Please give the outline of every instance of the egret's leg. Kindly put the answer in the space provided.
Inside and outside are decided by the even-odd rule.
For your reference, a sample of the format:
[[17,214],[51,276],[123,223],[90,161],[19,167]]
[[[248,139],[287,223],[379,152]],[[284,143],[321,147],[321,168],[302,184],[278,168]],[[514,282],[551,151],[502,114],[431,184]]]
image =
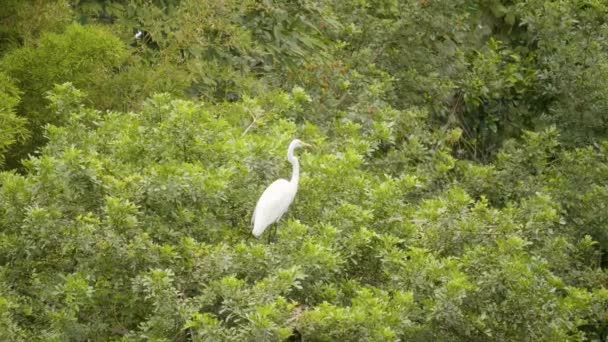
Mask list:
[[268,243],[273,243],[277,241],[277,223],[275,223],[269,228],[268,237]]

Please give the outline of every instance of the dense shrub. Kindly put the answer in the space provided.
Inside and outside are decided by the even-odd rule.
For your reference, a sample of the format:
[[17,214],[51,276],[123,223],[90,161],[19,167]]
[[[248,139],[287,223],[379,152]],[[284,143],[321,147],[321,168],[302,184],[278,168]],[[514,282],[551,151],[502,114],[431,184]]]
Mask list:
[[[334,341],[603,341],[608,337],[607,245],[608,145],[606,141],[606,4],[586,0],[540,1],[474,0],[300,1],[89,0],[59,1],[10,1],[0,11],[0,163],[4,171],[0,173],[0,340],[23,341]],[[257,198],[268,184],[292,171],[285,159],[287,145],[296,136],[315,146],[298,153],[303,170],[295,202],[279,224],[277,243],[251,237],[250,217]]]
[[6,74],[0,72],[0,167],[5,163],[5,154],[14,144],[22,142],[29,136],[29,132],[26,127],[27,121],[23,118],[17,116],[15,110],[20,100],[20,91]]
[[84,27],[75,24],[66,28],[65,32],[61,34],[50,33],[43,35],[35,47],[25,47],[13,50],[6,54],[0,62],[0,68],[14,80],[22,93],[22,99],[17,108],[18,116],[27,119],[29,130],[33,133],[30,141],[19,146],[9,157],[13,167],[18,163],[19,159],[27,156],[43,143],[42,129],[47,123],[62,124],[67,118],[47,109],[48,102],[45,98],[45,93],[51,89],[54,84],[69,81],[81,88],[94,94],[99,94],[99,98],[92,96],[93,100],[103,106],[104,91],[99,91],[100,80],[109,76],[112,72],[112,68],[118,66],[124,58],[126,52],[124,46],[119,40],[100,28]]
[[[40,156],[26,161],[27,174],[2,173],[0,200],[3,324],[26,339],[36,336],[46,339],[176,339],[265,340],[286,339],[296,332],[308,340],[435,340],[563,340],[590,337],[579,327],[601,324],[608,293],[599,285],[606,280],[597,263],[588,263],[598,252],[591,237],[578,229],[577,215],[588,217],[586,211],[569,211],[569,198],[552,198],[572,180],[545,180],[550,170],[542,167],[551,146],[535,134],[520,145],[506,148],[492,173],[500,187],[493,189],[475,187],[473,173],[486,167],[470,162],[461,165],[469,171],[461,176],[444,140],[425,124],[425,113],[392,110],[392,116],[379,117],[367,128],[348,119],[336,120],[325,133],[311,123],[300,127],[285,119],[297,110],[301,95],[298,91],[223,105],[202,105],[161,95],[148,99],[139,113],[106,113],[76,105],[65,125],[48,127],[49,142]],[[290,172],[284,160],[285,146],[294,135],[315,143],[317,148],[301,155],[303,171],[300,194],[286,219],[281,224],[276,245],[251,239],[248,224],[253,204],[266,183]],[[373,140],[379,135],[396,142],[394,130],[383,133],[394,119],[408,117],[409,139],[393,145],[387,153],[399,166],[388,167],[374,156],[379,147]],[[66,85],[57,87],[50,97],[54,107],[79,101],[76,90]],[[263,119],[244,135],[250,110],[256,110]],[[601,178],[586,179],[591,196],[597,196]],[[576,150],[552,157],[566,164]],[[517,181],[539,186],[537,190],[518,189]],[[605,169],[605,157],[588,161]]]

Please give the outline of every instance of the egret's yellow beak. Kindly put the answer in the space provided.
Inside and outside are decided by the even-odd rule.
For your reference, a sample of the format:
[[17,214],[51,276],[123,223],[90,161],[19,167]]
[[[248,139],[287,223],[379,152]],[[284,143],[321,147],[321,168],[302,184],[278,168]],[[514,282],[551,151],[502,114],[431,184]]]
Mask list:
[[314,145],[303,142],[301,142],[301,144],[303,147],[307,147],[312,148],[314,147]]

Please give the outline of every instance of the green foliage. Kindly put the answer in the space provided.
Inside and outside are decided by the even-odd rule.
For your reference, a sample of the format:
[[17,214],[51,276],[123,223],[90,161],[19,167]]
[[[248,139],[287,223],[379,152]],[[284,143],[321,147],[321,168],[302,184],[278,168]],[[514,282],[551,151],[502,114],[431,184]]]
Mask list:
[[[606,140],[606,5],[600,1],[446,1],[304,1],[84,0],[66,1],[10,1],[0,11],[5,24],[0,29],[0,162],[6,161],[0,174],[0,340],[47,341],[355,341],[602,341],[608,337],[608,249],[608,144]],[[278,225],[278,242],[270,244],[251,236],[250,220],[255,201],[269,183],[292,172],[284,153],[295,136],[315,145],[298,153],[302,171],[296,200]]]
[[[28,120],[28,127],[32,134],[32,140],[22,145],[9,156],[12,166],[18,165],[19,159],[25,157],[43,143],[42,127],[48,123],[61,124],[67,119],[53,111],[47,111],[46,107],[48,103],[45,98],[45,93],[51,89],[54,84],[69,81],[87,91],[97,94],[94,90],[99,86],[99,79],[110,76],[112,68],[120,64],[124,59],[126,52],[122,43],[103,29],[91,27],[83,27],[75,24],[68,27],[62,34],[49,33],[42,35],[36,47],[25,47],[13,50],[6,54],[0,62],[0,68],[15,81],[22,93],[22,100],[17,109],[17,115]],[[99,99],[94,97],[90,98],[103,106],[103,95]]]
[[95,79],[101,77],[110,72],[112,67],[118,66],[124,58],[126,52],[122,43],[101,28],[79,26],[74,24],[70,26],[61,34],[45,34],[35,47],[26,47],[13,50],[4,57],[1,64],[6,73],[17,81],[18,86],[23,92],[23,100],[20,109],[21,114],[28,117],[35,125],[42,125],[48,123],[61,123],[60,118],[49,118],[50,115],[44,112],[46,103],[43,98],[46,91],[50,90],[54,84],[69,81],[86,91],[95,83]]
[[546,1],[427,1],[411,0],[374,3],[363,1],[346,1],[337,6],[344,29],[339,32],[343,47],[337,54],[343,64],[353,67],[368,78],[378,78],[378,70],[391,76],[391,89],[383,95],[396,108],[407,108],[412,105],[429,107],[432,119],[443,125],[460,127],[464,132],[459,152],[464,157],[489,161],[506,139],[518,137],[523,130],[543,129],[555,124],[562,133],[559,138],[570,146],[578,146],[606,138],[606,69],[606,5],[599,1],[568,0],[555,3]]
[[604,81],[608,75],[608,58],[606,54],[608,47],[606,18],[608,14],[608,6],[600,1],[568,1],[556,3],[541,1],[532,1],[518,4],[516,12],[521,17],[521,21],[528,29],[528,33],[537,46],[536,55],[536,68],[542,83],[537,91],[545,102],[539,117],[540,121],[556,124],[563,133],[562,138],[566,143],[579,145],[599,140],[606,139],[608,96]]
[[[80,105],[81,94],[69,84],[50,92],[51,107],[69,117],[63,127],[48,126],[49,142],[39,156],[26,161],[27,174],[1,173],[0,216],[3,271],[0,284],[7,289],[4,324],[24,336],[65,339],[179,340],[183,338],[233,340],[285,340],[296,331],[307,340],[522,340],[560,340],[592,336],[581,329],[586,325],[601,324],[607,294],[599,285],[606,279],[598,264],[587,264],[586,256],[598,253],[593,241],[567,219],[588,214],[566,209],[567,198],[552,199],[562,186],[541,185],[549,169],[547,155],[557,147],[555,133],[531,134],[526,142],[505,148],[493,171],[499,185],[498,189],[472,188],[466,175],[458,176],[460,167],[484,168],[469,162],[460,166],[449,155],[448,142],[459,134],[443,136],[427,125],[421,111],[400,112],[390,108],[366,125],[345,119],[335,120],[325,133],[311,123],[300,127],[285,119],[297,112],[306,96],[301,89],[229,104],[203,105],[158,94],[145,102],[140,113],[104,113]],[[251,240],[248,226],[252,206],[265,184],[289,171],[283,157],[286,144],[296,134],[316,144],[316,150],[301,155],[303,174],[297,200],[280,229],[277,244]],[[519,188],[510,180],[538,184],[538,190]],[[395,158],[397,164],[388,166],[378,153]],[[247,128],[251,110],[259,117],[254,126]],[[396,138],[406,128],[411,133],[406,141]],[[594,190],[601,178],[587,180]],[[487,196],[502,193],[504,197],[473,197],[487,192]],[[385,146],[375,142],[380,137],[391,145]],[[598,166],[606,160],[592,160]]]
[[67,0],[35,1],[5,0],[0,10],[0,56],[11,49],[24,45],[29,46],[35,43],[40,34],[47,31],[58,31],[71,22],[73,14],[70,4]]
[[[304,1],[300,2],[278,1],[267,2],[251,1],[207,1],[203,4],[194,0],[174,1],[81,1],[77,8],[87,20],[95,20],[102,23],[108,22],[104,18],[111,17],[113,29],[125,39],[131,40],[147,64],[146,71],[153,69],[171,69],[165,76],[168,82],[183,86],[172,89],[151,89],[139,101],[156,91],[168,91],[187,94],[207,100],[224,100],[233,101],[247,94],[259,94],[267,90],[268,85],[281,86],[285,80],[284,74],[294,71],[308,60],[318,60],[328,48],[328,39],[319,32],[319,25],[329,25],[331,17],[313,2]],[[143,30],[147,34],[140,39],[133,39],[131,33],[134,29]]]
[[4,73],[0,73],[0,168],[4,163],[5,159],[5,155],[12,145],[25,141],[29,137],[29,132],[26,127],[27,121],[23,118],[17,116],[15,110],[20,100],[20,91]]
[[504,46],[500,41],[490,40],[484,47],[482,51],[477,51],[468,66],[469,70],[464,79],[459,82],[460,93],[456,99],[456,106],[463,106],[467,114],[452,114],[462,116],[450,119],[460,121],[465,133],[463,147],[477,159],[488,160],[487,153],[495,151],[507,137],[519,136],[523,127],[530,127],[529,119],[530,111],[529,105],[526,101],[532,94],[536,76],[534,69],[526,66],[526,61],[522,61],[522,57]]

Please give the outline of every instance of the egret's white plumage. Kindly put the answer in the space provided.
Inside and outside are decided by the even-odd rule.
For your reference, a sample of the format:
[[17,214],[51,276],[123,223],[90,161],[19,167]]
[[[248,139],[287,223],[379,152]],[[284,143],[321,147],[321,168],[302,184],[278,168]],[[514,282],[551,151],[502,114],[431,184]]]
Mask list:
[[295,197],[297,189],[297,184],[293,184],[285,179],[279,179],[274,182],[264,191],[257,204],[252,218],[253,228],[252,232],[255,237],[259,237],[270,224],[278,221],[287,210]]
[[299,164],[298,160],[293,154],[295,149],[304,146],[310,146],[295,138],[289,145],[287,158],[292,164],[293,168],[291,180],[281,179],[277,180],[270,185],[262,194],[256,205],[252,218],[253,229],[252,233],[256,238],[262,235],[268,226],[278,221],[288,209],[295,197],[298,188],[299,174]]

